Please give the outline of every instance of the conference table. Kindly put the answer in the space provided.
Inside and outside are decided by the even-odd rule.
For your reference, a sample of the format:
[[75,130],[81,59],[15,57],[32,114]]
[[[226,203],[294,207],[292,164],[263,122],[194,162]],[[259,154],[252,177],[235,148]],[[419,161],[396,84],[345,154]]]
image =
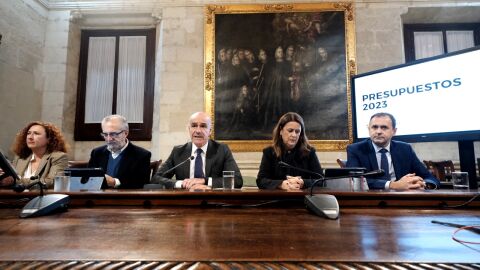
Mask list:
[[[480,225],[480,201],[477,197],[468,203],[478,192],[458,192],[445,190],[397,192],[389,191],[338,191],[319,188],[313,194],[330,194],[336,197],[340,206],[340,217],[334,220],[315,215],[305,208],[304,199],[309,192],[247,189],[228,191],[219,190],[199,191],[163,190],[110,190],[94,192],[67,192],[71,200],[68,210],[34,218],[19,218],[20,211],[27,200],[39,196],[37,192],[16,193],[8,190],[0,190],[0,269],[480,269],[480,245],[456,242],[452,237],[456,228],[432,223],[433,220],[464,225]],[[455,235],[460,240],[480,243],[480,235],[463,229]]]

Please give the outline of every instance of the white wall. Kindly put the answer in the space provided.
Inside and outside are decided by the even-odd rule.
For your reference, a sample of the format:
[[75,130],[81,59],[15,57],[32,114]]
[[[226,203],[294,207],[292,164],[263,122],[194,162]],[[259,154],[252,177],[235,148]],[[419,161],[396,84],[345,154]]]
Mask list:
[[0,46],[0,149],[8,153],[16,133],[29,122],[38,118],[42,110],[43,86],[44,82],[43,65],[46,25],[48,13],[46,9],[40,6],[34,1],[0,1],[0,33],[3,37]]

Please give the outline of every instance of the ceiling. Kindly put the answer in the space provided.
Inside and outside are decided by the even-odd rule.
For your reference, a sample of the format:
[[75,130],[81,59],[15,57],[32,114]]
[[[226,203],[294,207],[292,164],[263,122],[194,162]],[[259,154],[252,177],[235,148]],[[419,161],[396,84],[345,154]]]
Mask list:
[[[225,0],[221,1],[211,0],[210,1],[206,0],[35,0],[49,10],[68,9],[74,9],[81,10],[88,9],[117,8],[122,9],[130,7],[141,8],[153,8],[173,6],[203,6],[207,4],[254,4],[252,0]],[[480,1],[478,0],[463,1],[455,0],[353,0],[354,3],[373,4],[385,4],[392,5],[405,4],[409,5],[416,4],[428,6],[437,5],[454,7],[452,6],[480,6]],[[264,0],[265,3],[273,2],[278,3],[287,3],[298,2],[294,0]],[[305,0],[307,1],[297,1],[301,3],[308,2],[327,2],[330,0],[311,1]]]

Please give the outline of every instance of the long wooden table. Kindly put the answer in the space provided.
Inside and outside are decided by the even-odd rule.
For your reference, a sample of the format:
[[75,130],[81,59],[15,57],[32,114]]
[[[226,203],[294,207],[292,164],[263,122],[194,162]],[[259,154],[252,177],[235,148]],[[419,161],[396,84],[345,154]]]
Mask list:
[[[69,211],[38,218],[20,219],[18,207],[26,203],[18,199],[35,197],[38,193],[30,192],[20,194],[0,190],[0,269],[48,268],[69,269],[280,269],[454,269],[462,267],[466,269],[480,269],[480,245],[464,245],[452,240],[453,228],[430,223],[434,220],[469,225],[480,224],[480,203],[478,199],[459,209],[449,209],[444,206],[460,204],[472,198],[476,193],[459,193],[446,191],[420,192],[367,192],[317,191],[335,195],[339,201],[341,209],[340,219],[329,220],[312,214],[304,208],[304,192],[293,192],[247,190],[226,192],[222,191],[193,192],[177,191],[137,191],[78,192],[69,194],[72,200]],[[465,231],[458,236],[479,243],[480,235]]]

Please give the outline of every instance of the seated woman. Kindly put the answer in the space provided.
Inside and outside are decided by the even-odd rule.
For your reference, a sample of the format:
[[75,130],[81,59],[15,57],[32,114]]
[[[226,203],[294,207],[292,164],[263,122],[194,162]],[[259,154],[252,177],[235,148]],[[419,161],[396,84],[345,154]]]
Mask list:
[[306,135],[304,122],[301,116],[296,113],[290,112],[285,114],[280,118],[273,131],[273,145],[264,149],[259,171],[256,182],[259,189],[271,189],[296,190],[310,187],[314,181],[318,176],[290,168],[285,168],[280,166],[278,162],[282,161],[292,166],[311,171],[321,175],[322,171],[321,166],[316,154],[316,151],[309,143]]
[[[26,185],[39,180],[46,184],[48,188],[53,188],[53,180],[56,173],[63,170],[68,167],[68,158],[66,152],[66,143],[60,130],[54,125],[49,123],[35,121],[30,123],[17,134],[12,150],[16,155],[13,161],[13,166],[21,178],[20,184]],[[9,176],[0,181],[0,186],[9,186],[13,184],[13,177]],[[0,175],[4,173],[0,171]]]

